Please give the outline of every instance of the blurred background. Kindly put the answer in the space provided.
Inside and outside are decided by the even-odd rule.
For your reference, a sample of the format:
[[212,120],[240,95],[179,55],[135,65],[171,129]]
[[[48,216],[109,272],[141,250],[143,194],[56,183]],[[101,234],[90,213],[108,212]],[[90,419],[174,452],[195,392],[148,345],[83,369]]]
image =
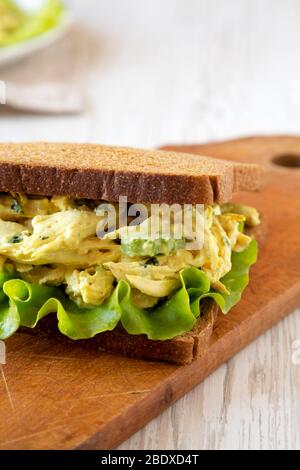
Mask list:
[[[235,137],[243,135],[278,133],[298,133],[300,124],[300,63],[298,50],[300,41],[300,3],[296,0],[184,0],[84,0],[66,0],[65,4],[69,7],[74,23],[68,35],[51,46],[13,65],[1,64],[1,47],[0,52],[0,80],[7,82],[7,93],[11,95],[9,106],[0,105],[0,141],[45,140],[69,141],[153,147],[168,143],[201,142]],[[52,95],[47,86],[55,87],[56,83],[60,88],[55,97],[62,104],[51,109]],[[30,109],[31,92],[43,101],[36,111]],[[38,90],[31,87],[31,81],[38,85]]]

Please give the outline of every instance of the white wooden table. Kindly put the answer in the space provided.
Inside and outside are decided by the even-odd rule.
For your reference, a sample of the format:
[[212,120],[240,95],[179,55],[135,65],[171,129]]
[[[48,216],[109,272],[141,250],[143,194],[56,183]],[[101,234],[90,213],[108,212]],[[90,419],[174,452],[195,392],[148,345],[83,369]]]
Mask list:
[[[300,33],[300,3],[296,0],[172,0],[85,0],[69,0],[84,28],[88,40],[86,86],[88,100],[85,113],[75,116],[37,116],[8,111],[0,107],[0,137],[1,141],[44,140],[101,142],[109,144],[153,147],[168,143],[201,142],[252,134],[285,133],[300,133],[300,64],[299,55]],[[291,315],[240,353],[159,417],[122,445],[119,449],[256,449],[300,449],[300,365],[292,364],[293,341],[300,339],[300,311]]]

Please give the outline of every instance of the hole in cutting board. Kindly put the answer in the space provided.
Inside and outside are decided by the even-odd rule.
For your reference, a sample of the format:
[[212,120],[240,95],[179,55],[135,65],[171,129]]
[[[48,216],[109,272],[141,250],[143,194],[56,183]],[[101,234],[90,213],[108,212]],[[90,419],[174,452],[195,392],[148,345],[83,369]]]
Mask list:
[[300,155],[294,154],[283,154],[278,156],[277,156],[272,159],[272,162],[277,165],[289,168],[300,168]]

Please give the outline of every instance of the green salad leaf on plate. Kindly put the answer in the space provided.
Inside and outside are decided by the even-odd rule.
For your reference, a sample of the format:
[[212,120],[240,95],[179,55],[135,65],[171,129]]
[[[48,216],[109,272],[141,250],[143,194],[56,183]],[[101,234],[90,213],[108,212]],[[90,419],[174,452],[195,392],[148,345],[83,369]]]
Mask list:
[[19,2],[12,0],[0,0],[0,47],[14,45],[40,35],[56,27],[59,23],[64,12],[64,6],[60,0],[45,0],[41,5],[41,7],[31,11],[22,9]]

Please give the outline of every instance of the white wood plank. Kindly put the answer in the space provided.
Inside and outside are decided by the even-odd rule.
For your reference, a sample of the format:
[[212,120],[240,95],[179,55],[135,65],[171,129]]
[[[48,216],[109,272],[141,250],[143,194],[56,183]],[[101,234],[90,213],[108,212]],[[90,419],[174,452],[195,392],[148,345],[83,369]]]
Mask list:
[[[295,0],[188,0],[153,0],[149,2],[137,0],[73,0],[69,0],[82,26],[87,66],[85,83],[88,99],[85,113],[79,116],[40,116],[17,113],[0,108],[0,141],[49,140],[82,142],[86,141],[125,145],[152,147],[171,142],[201,142],[252,134],[279,133],[300,133],[300,65],[299,56],[300,30],[299,25],[300,3]],[[300,448],[300,366],[292,363],[292,342],[300,338],[299,311],[283,321],[240,353],[172,407],[121,446],[120,449],[193,449]]]

